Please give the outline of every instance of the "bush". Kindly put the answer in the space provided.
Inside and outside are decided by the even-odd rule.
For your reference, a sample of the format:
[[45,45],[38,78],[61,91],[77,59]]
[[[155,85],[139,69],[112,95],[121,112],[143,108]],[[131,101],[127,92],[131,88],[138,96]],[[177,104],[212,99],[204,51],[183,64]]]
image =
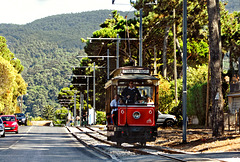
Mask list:
[[192,87],[188,92],[188,97],[187,95],[188,101],[187,103],[188,107],[187,112],[189,116],[194,115],[196,115],[199,121],[200,126],[201,125],[204,125],[205,121],[206,103],[206,93],[207,83],[202,83],[204,84],[197,84]]
[[96,113],[96,124],[101,124],[99,125],[106,124],[106,113],[102,111],[96,111],[97,115]]
[[44,119],[39,116],[37,117],[35,117],[31,118],[31,121],[43,121]]
[[59,125],[66,125],[66,120],[55,119],[54,122],[53,120],[54,125],[58,126]]
[[[172,111],[172,110],[177,104],[175,102],[174,90],[175,84],[174,86],[174,81],[170,82],[167,80],[160,77],[159,86],[159,108],[160,112],[164,113],[168,113]],[[178,83],[177,86],[180,87],[181,87],[181,84]],[[179,89],[181,88],[178,88],[178,93],[182,92]],[[178,82],[181,82],[180,78],[179,80],[178,78]],[[179,94],[178,96],[180,96]]]
[[54,122],[53,120],[54,125],[65,125],[67,120],[68,113],[68,109],[66,108],[60,108],[62,109],[58,109],[55,111],[54,118]]

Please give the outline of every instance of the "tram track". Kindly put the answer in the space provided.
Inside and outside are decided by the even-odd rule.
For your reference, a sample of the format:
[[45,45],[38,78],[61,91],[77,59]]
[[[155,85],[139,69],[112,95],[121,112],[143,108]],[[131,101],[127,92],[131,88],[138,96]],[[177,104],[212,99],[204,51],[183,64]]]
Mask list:
[[109,146],[125,150],[129,151],[135,154],[146,155],[150,155],[159,156],[170,159],[175,161],[179,161],[184,162],[186,161],[175,157],[169,156],[169,154],[184,154],[186,153],[170,150],[164,148],[149,146],[145,146],[143,147],[138,144],[125,144],[125,142],[122,146],[118,146],[116,143],[116,142],[107,141],[106,138],[107,137],[106,134],[102,133],[102,132],[87,126],[88,127],[75,127],[79,130],[84,133],[91,138],[105,144],[109,145]]
[[[149,146],[145,146],[143,147],[149,149],[159,151],[166,153],[173,154],[186,154],[186,153],[182,151],[169,149],[164,147],[157,146],[153,146],[147,145]],[[101,135],[105,137],[107,137],[107,135],[99,131],[95,130],[92,128],[88,126],[85,127],[93,131],[95,131]],[[134,144],[133,147],[140,148],[140,147],[143,148],[140,144]],[[113,143],[114,146],[116,146],[115,142],[111,142],[109,143]],[[108,142],[110,141],[106,141],[104,142]]]

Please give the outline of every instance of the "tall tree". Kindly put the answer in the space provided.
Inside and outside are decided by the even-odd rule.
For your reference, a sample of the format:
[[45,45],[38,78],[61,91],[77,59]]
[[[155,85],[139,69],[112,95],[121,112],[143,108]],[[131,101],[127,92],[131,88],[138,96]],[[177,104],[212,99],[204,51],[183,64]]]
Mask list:
[[52,120],[54,117],[54,113],[55,111],[53,106],[49,105],[45,106],[44,106],[42,110],[42,117],[45,119]]
[[221,61],[222,56],[221,49],[221,42],[220,17],[220,13],[219,0],[208,0],[208,8],[209,30],[209,42],[210,46],[211,68],[211,88],[212,110],[212,126],[213,136],[217,137],[223,134],[224,127],[223,124],[223,100],[222,89],[222,85],[221,72],[222,74]]
[[22,72],[23,68],[19,59],[14,59],[14,55],[9,49],[7,46],[7,42],[5,38],[1,36],[0,37],[0,113],[7,114],[12,114],[16,112],[17,104],[17,97],[23,94],[26,94],[26,88],[27,86],[20,73]]

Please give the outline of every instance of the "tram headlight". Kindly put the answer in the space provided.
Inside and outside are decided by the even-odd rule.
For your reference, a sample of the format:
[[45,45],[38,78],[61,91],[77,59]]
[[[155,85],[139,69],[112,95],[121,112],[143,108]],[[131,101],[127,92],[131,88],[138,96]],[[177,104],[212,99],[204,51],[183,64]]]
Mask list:
[[140,112],[136,111],[133,113],[133,118],[135,119],[139,119],[141,116]]

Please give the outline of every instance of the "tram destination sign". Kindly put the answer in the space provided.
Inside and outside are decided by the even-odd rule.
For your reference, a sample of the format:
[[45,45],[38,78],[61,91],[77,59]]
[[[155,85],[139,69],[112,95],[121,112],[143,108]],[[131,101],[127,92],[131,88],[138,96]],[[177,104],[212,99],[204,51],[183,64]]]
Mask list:
[[123,69],[122,72],[124,74],[149,74],[149,70],[145,69]]

